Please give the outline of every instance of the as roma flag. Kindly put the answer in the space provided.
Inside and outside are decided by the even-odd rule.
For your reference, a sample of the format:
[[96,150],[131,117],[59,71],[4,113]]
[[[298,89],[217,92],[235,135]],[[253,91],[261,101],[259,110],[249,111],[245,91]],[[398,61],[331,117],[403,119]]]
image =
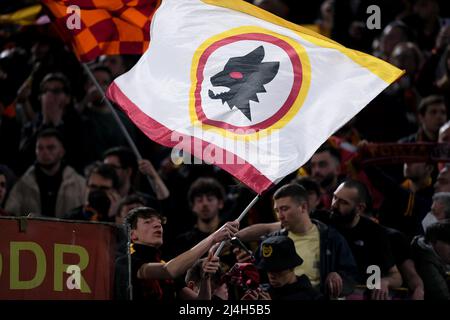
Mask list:
[[[148,46],[150,38],[150,25],[153,14],[161,0],[42,0],[42,3],[50,10],[50,16],[58,31],[65,40],[71,43],[75,53],[82,62],[88,62],[100,55],[143,54]],[[75,19],[79,19],[79,24]]]
[[177,149],[225,169],[257,192],[262,192],[304,164],[327,138],[353,117],[384,89],[402,75],[402,71],[374,57],[347,48],[327,38],[271,14],[243,1],[233,0],[163,0],[153,18],[151,28],[151,45],[133,69],[115,80],[108,90],[108,96],[123,108],[128,115],[147,136],[157,142]]

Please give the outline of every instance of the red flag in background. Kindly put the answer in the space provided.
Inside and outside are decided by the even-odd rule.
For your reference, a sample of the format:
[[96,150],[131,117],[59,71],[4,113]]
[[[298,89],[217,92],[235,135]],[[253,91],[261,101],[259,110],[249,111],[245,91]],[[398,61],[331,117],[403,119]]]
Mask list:
[[142,54],[147,49],[150,38],[150,23],[156,8],[160,5],[160,0],[42,0],[43,4],[49,9],[51,18],[62,37],[71,44],[80,61],[85,62],[90,61],[101,55]]

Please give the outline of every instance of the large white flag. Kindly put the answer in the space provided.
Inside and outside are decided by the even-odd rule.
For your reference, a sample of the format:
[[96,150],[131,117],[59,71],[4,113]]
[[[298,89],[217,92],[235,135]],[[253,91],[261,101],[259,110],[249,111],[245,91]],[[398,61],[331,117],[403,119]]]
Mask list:
[[121,106],[138,127],[153,141],[193,154],[196,158],[218,165],[259,193],[263,191],[304,164],[327,138],[354,116],[387,86],[402,75],[402,71],[374,57],[346,48],[331,40],[280,18],[240,0],[163,0],[152,20],[150,46],[132,70],[116,79],[108,90],[108,97]]

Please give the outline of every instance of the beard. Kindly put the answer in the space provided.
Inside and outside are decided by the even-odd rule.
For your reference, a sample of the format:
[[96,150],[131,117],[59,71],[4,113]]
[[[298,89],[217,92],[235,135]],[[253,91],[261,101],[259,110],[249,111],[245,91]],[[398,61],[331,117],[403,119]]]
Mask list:
[[198,216],[198,217],[202,222],[207,224],[214,220],[216,216],[216,214],[212,214],[214,213],[207,211],[209,212],[201,212]]
[[355,207],[353,210],[346,214],[345,215],[341,213],[338,209],[332,209],[331,220],[334,223],[338,225],[347,225],[351,223],[357,215]]

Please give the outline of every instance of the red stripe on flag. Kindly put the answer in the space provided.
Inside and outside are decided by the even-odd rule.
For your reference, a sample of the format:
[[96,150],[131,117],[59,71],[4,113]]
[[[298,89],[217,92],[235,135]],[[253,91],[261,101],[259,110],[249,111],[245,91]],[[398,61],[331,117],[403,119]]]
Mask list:
[[[201,148],[192,148],[192,154],[199,159],[203,159],[203,151],[207,146],[212,144],[194,137],[188,136],[171,130],[142,112],[120,89],[114,82],[109,87],[107,93],[108,98],[118,103],[131,120],[138,126],[141,131],[151,139],[163,145],[171,148],[179,144],[179,141],[172,141],[171,136],[175,132],[179,138],[188,139],[195,145],[201,145]],[[219,164],[213,163],[228,172],[237,178],[259,194],[271,187],[273,183],[257,169],[249,163],[236,155],[226,150],[214,145],[214,147],[219,153],[223,154],[224,159],[235,159],[234,164],[229,164],[225,163]]]

